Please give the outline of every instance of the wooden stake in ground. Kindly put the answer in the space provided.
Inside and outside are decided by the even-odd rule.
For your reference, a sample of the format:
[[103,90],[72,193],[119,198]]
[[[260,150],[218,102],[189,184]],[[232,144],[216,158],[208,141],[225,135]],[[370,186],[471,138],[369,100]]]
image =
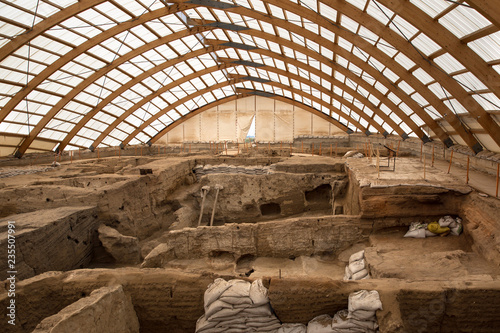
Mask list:
[[453,155],[453,151],[452,149],[450,158],[449,167],[447,172],[449,175],[451,168]]
[[376,163],[377,175],[377,179],[381,178],[380,177],[380,153],[378,147],[377,149]]
[[470,159],[468,155],[467,160],[467,165],[466,180],[466,184],[470,183],[469,182],[469,169]]
[[432,150],[432,160],[431,165],[433,168],[434,164],[435,156],[434,152],[435,150],[435,146],[433,143]]
[[320,157],[322,154],[322,142],[320,142],[319,153]]
[[423,158],[423,175],[424,175],[423,177],[425,181],[426,178],[426,155],[424,155]]
[[73,151],[70,151],[70,164],[72,164],[73,156]]
[[499,189],[500,172],[500,163],[497,163],[497,169],[496,186],[496,196],[498,199]]
[[302,140],[301,145],[301,153],[304,153],[304,143]]

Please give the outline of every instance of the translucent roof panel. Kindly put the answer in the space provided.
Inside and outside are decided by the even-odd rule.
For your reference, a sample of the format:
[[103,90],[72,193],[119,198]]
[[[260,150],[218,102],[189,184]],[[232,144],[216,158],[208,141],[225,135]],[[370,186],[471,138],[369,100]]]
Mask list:
[[492,119],[499,106],[500,90],[496,84],[500,78],[500,28],[483,15],[493,5],[437,0],[409,0],[404,11],[391,1],[346,0],[340,8],[322,0],[281,1],[271,0],[223,0],[229,7],[220,9],[202,2],[191,2],[185,6],[174,5],[185,0],[170,2],[150,0],[100,1],[93,4],[68,0],[40,1],[18,0],[0,3],[0,133],[22,136],[21,145],[13,150],[22,155],[38,137],[52,140],[66,148],[100,146],[147,142],[170,124],[211,103],[215,104],[238,93],[237,87],[286,97],[341,120],[353,130],[410,134],[421,137],[431,129],[444,128],[445,133],[431,135],[432,140],[443,140],[449,131],[457,142],[473,142],[481,137],[489,136],[488,147],[500,143],[498,123],[482,128],[475,124],[470,133],[455,125],[442,126],[437,122],[451,112],[465,118]]

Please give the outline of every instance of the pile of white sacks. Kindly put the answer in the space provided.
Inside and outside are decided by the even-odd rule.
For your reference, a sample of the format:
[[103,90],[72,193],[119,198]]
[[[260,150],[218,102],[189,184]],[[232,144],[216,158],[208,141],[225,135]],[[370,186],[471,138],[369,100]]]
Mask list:
[[344,281],[357,280],[369,279],[370,277],[366,264],[364,256],[364,249],[350,256],[349,260],[349,264],[346,266],[345,270]]
[[196,333],[217,333],[221,332],[238,333],[254,332],[291,333],[340,333],[363,332],[370,333],[377,332],[378,327],[375,314],[377,310],[382,310],[382,305],[377,291],[369,291],[363,290],[349,294],[348,309],[342,310],[336,313],[333,318],[328,315],[321,315],[310,321],[308,325],[291,323],[281,324],[279,320],[274,314],[269,303],[268,291],[263,285],[260,279],[256,280],[252,283],[241,280],[234,280],[226,281],[219,278],[209,285],[204,295],[204,302],[205,314],[198,319],[196,326]]
[[205,314],[197,320],[196,333],[235,332],[275,332],[281,327],[281,323],[273,313],[269,304],[268,291],[263,285],[260,279],[256,280],[252,283],[241,280],[233,280],[227,281],[219,278],[209,285],[204,295],[204,302]]
[[382,310],[382,304],[377,291],[370,291],[363,290],[349,294],[348,301],[348,309],[338,311],[333,318],[328,315],[322,315],[315,318],[308,323],[307,329],[307,333],[373,333],[378,332],[378,326],[376,318],[376,310]]

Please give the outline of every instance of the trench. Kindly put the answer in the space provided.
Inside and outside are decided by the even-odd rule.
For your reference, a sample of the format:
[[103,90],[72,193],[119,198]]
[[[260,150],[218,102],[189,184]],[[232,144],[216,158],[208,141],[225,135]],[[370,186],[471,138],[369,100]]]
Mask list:
[[[488,327],[498,327],[497,309],[499,296],[500,256],[491,249],[496,245],[498,203],[451,186],[428,187],[413,183],[366,186],[364,182],[368,171],[353,167],[339,159],[303,160],[280,158],[235,158],[222,160],[210,158],[180,158],[166,162],[160,159],[99,162],[103,168],[88,163],[70,166],[58,174],[53,172],[23,187],[2,189],[0,196],[18,195],[20,199],[4,218],[37,221],[40,231],[26,234],[18,240],[25,254],[18,292],[21,304],[29,304],[29,309],[13,332],[30,332],[42,321],[104,286],[121,285],[138,319],[140,332],[194,332],[197,319],[203,314],[203,296],[208,285],[216,278],[252,280],[261,279],[269,290],[270,304],[280,321],[304,323],[321,314],[330,314],[347,307],[347,294],[360,289],[378,290],[385,310],[376,313],[381,332],[401,332],[414,331],[415,322],[429,332],[450,332],[465,327],[475,332],[488,332]],[[403,237],[412,221],[432,223],[445,215],[463,218],[463,235],[420,239]],[[344,281],[345,271],[351,255],[363,250],[371,279],[358,281]],[[46,249],[52,256],[52,261],[35,254],[30,258],[29,245]],[[476,304],[482,314],[479,318],[465,313],[468,304]],[[4,305],[8,298],[2,293],[0,303]],[[64,253],[74,253],[74,258],[66,258]],[[64,292],[56,292],[62,283]],[[142,168],[152,172],[140,174]]]

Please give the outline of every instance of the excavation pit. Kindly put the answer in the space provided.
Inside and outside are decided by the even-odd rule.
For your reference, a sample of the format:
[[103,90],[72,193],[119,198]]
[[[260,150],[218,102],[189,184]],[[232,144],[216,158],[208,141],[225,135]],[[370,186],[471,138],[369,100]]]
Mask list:
[[[481,333],[498,324],[495,310],[498,306],[500,257],[496,243],[500,233],[497,220],[499,205],[495,199],[482,197],[466,186],[458,185],[446,175],[435,171],[431,172],[432,183],[423,183],[411,169],[403,174],[396,172],[379,179],[368,159],[341,159],[301,157],[265,159],[261,157],[216,159],[199,156],[150,159],[139,164],[135,158],[107,158],[93,163],[118,170],[113,173],[88,174],[90,162],[62,166],[49,171],[6,178],[6,186],[0,189],[0,196],[13,206],[3,210],[0,232],[5,236],[7,220],[19,221],[18,247],[24,256],[19,262],[18,302],[26,311],[13,332],[31,332],[45,318],[68,312],[67,306],[88,308],[90,298],[96,308],[114,302],[131,303],[122,310],[127,319],[136,316],[140,332],[194,332],[196,321],[203,313],[203,294],[214,278],[262,279],[268,288],[271,305],[282,322],[306,323],[317,315],[334,313],[346,307],[349,293],[363,289],[378,291],[385,308],[377,314],[381,332],[411,332],[417,319],[420,327],[450,327],[452,331],[464,326]],[[465,230],[462,235],[420,239],[404,238],[409,225],[416,221],[430,223],[445,215],[461,216]],[[343,281],[350,255],[364,249],[371,280]],[[479,318],[465,315],[470,304],[484,315]],[[204,210],[199,227],[203,185],[210,188],[203,204]],[[153,170],[152,174],[139,176],[139,167]],[[3,292],[0,302],[4,307],[9,298]],[[212,171],[199,175],[200,165]],[[133,328],[137,324],[132,320],[123,322]],[[441,311],[424,315],[432,307]],[[414,320],[414,309],[422,309]],[[34,243],[38,252],[29,253]],[[216,186],[222,187],[216,199]],[[51,253],[49,258],[38,253]],[[398,165],[408,163],[402,158]]]

